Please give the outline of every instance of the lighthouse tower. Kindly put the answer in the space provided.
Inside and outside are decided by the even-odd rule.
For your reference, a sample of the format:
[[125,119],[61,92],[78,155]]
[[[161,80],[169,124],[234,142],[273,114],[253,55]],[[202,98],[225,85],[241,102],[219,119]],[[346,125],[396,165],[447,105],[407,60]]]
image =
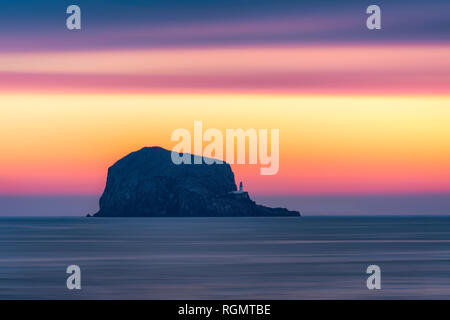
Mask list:
[[236,198],[241,199],[250,199],[248,195],[248,192],[244,191],[243,184],[242,180],[239,185],[239,189],[236,191],[231,191],[230,194],[233,194]]

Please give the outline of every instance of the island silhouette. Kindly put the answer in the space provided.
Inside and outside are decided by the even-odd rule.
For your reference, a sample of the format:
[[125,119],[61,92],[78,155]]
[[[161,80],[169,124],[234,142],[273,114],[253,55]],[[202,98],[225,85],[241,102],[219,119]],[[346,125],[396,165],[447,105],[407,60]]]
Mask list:
[[[93,217],[241,217],[300,216],[299,211],[291,211],[284,208],[272,208],[256,204],[243,189],[243,184],[237,191],[234,174],[229,164],[225,163],[219,164],[206,164],[202,160],[201,164],[174,164],[171,159],[172,151],[159,147],[145,147],[122,158],[108,169],[107,182],[99,203],[100,209]],[[188,154],[193,160],[199,156]]]

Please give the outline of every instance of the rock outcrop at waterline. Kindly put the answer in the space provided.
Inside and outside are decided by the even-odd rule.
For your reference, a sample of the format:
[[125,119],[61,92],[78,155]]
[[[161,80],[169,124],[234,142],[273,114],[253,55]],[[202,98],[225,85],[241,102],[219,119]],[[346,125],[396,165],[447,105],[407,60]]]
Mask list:
[[[251,200],[247,193],[237,191],[234,175],[229,164],[185,164],[175,165],[171,159],[171,151],[158,147],[147,147],[126,156],[109,168],[105,190],[100,199],[100,210],[93,216],[98,217],[223,217],[276,216],[300,216],[300,212],[279,208],[271,208],[260,205]],[[194,161],[195,155],[190,155]]]

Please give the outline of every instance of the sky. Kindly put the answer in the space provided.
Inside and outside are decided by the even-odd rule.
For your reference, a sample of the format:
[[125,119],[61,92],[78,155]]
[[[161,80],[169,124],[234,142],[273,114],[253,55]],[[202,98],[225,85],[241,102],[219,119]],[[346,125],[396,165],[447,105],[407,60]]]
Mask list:
[[[242,0],[214,1],[75,1],[28,1],[2,3],[0,14],[0,195],[98,195],[103,191],[108,167],[125,155],[146,146],[161,146],[171,150],[175,144],[169,136],[177,128],[193,129],[193,120],[202,120],[204,128],[280,129],[280,170],[276,176],[261,176],[256,165],[233,165],[237,181],[243,180],[247,190],[258,196],[366,194],[445,194],[450,192],[450,1],[376,1],[382,12],[382,30],[368,30],[365,26],[367,1],[246,1]],[[66,30],[66,8],[70,4],[79,4],[82,14],[82,30]]]

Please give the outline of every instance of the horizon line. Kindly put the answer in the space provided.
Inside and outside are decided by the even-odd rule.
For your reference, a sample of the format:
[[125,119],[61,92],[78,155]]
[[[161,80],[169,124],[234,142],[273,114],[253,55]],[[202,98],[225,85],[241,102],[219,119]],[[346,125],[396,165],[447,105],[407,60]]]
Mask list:
[[[308,196],[312,197],[329,196],[415,196],[419,195],[438,196],[450,196],[450,189],[445,191],[435,191],[413,192],[388,192],[390,193],[377,192],[369,193],[371,192],[353,193],[346,192],[342,193],[282,193],[284,194],[276,193],[261,193],[248,191],[250,195],[262,196],[277,197],[285,197]],[[82,197],[101,196],[103,192],[99,193],[0,193],[0,197],[14,197],[27,196],[34,197],[32,196],[40,197],[59,197],[57,196],[66,197],[64,196]]]

